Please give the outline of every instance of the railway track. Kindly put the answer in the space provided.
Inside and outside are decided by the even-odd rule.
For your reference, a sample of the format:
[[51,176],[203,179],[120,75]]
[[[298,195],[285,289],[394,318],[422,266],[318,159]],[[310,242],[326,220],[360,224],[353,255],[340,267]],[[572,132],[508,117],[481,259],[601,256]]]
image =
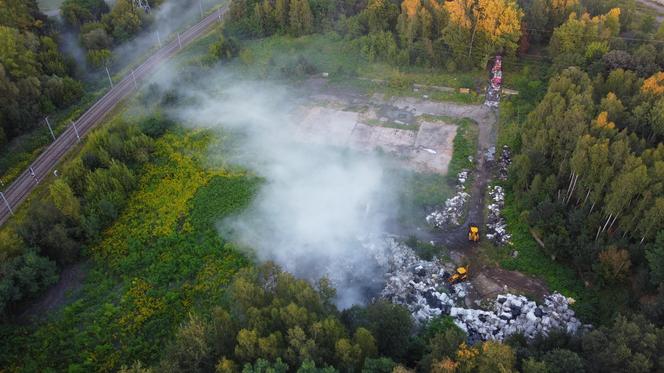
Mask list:
[[0,225],[4,224],[13,214],[39,183],[47,177],[58,163],[83,137],[96,127],[117,104],[138,89],[138,85],[133,81],[143,80],[156,70],[162,63],[175,55],[182,49],[202,35],[214,24],[221,21],[221,17],[227,10],[227,6],[223,6],[181,34],[175,39],[158,50],[139,66],[128,74],[91,107],[75,122],[71,125],[50,145],[33,162],[1,195],[5,198],[0,198]]

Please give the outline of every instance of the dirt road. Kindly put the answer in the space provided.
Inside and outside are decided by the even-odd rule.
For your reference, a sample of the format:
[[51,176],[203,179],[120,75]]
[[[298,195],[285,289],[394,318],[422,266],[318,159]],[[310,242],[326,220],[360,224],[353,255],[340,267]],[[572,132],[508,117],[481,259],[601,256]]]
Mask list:
[[220,21],[222,16],[227,10],[227,6],[224,6],[181,34],[174,40],[158,50],[142,64],[126,76],[105,95],[91,107],[74,123],[61,134],[4,192],[0,196],[0,225],[4,224],[37,185],[49,175],[54,167],[64,156],[67,152],[79,142],[79,137],[83,137],[98,125],[107,114],[121,101],[133,93],[138,87],[137,82],[150,76],[162,63],[175,55],[183,48],[191,43],[206,32],[211,26]]

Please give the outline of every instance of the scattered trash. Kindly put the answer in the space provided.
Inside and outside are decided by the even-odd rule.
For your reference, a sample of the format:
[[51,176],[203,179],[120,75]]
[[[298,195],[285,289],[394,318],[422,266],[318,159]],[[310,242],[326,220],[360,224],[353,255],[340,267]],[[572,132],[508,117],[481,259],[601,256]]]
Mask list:
[[437,152],[435,150],[427,148],[423,148],[423,150],[431,154],[437,154]]
[[500,95],[502,87],[502,56],[497,55],[489,77],[489,84],[486,95],[485,104],[490,107],[498,107],[500,102]]
[[509,166],[511,165],[511,152],[508,146],[504,145],[502,150],[501,157],[498,163],[497,175],[499,179],[505,181],[508,177]]
[[433,210],[425,218],[428,224],[438,228],[443,228],[447,226],[459,226],[462,222],[461,220],[465,212],[465,206],[470,196],[469,194],[465,192],[465,184],[468,180],[469,174],[469,170],[462,170],[457,176],[457,193],[453,196],[445,201],[444,206]]
[[488,188],[489,192],[489,196],[493,202],[488,205],[488,217],[486,238],[495,244],[500,246],[508,244],[511,244],[511,236],[507,230],[506,221],[501,214],[504,204],[505,193],[501,186],[491,186]]

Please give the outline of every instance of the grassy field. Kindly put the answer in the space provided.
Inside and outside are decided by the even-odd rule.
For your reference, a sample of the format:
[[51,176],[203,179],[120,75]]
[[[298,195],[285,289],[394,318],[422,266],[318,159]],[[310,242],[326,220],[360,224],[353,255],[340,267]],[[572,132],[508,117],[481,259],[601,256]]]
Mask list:
[[470,119],[466,118],[453,120],[458,124],[457,133],[454,140],[454,148],[452,157],[448,169],[448,179],[453,182],[456,182],[456,178],[458,173],[465,169],[471,170],[475,164],[470,159],[471,157],[475,157],[478,149],[478,143],[479,129],[477,123]]
[[[479,101],[477,95],[441,92],[435,87],[471,88],[485,77],[482,71],[460,72],[448,72],[437,69],[418,67],[397,67],[384,63],[367,61],[353,43],[335,34],[331,33],[294,38],[287,36],[277,36],[245,42],[239,57],[228,66],[247,76],[251,76],[261,79],[271,79],[295,81],[324,73],[328,73],[330,84],[347,85],[366,90],[370,93],[378,92],[396,96],[421,96],[426,93],[434,100],[474,103]],[[205,42],[200,43],[191,52],[192,57],[205,51],[215,39],[211,38]],[[420,89],[418,93],[413,91],[413,84],[433,86],[432,90]]]
[[213,138],[206,132],[180,132],[168,134],[158,141],[156,161],[146,166],[139,190],[130,197],[128,207],[111,227],[106,230],[101,241],[88,249],[91,265],[80,296],[58,313],[33,326],[5,326],[1,331],[0,365],[10,369],[42,370],[46,368],[74,371],[107,371],[119,368],[119,364],[137,359],[150,363],[157,361],[176,327],[191,310],[208,310],[222,301],[224,288],[236,270],[248,263],[244,256],[234,247],[219,237],[214,225],[218,220],[247,205],[256,190],[258,180],[235,170],[223,168],[205,169],[201,163]]

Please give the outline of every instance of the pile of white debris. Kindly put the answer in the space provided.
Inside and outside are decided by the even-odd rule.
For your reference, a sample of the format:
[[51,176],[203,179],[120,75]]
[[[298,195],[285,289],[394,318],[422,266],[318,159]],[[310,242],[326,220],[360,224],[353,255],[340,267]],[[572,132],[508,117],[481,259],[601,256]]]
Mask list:
[[501,212],[504,206],[504,202],[505,194],[503,188],[500,186],[491,186],[487,189],[489,190],[489,195],[492,201],[488,206],[488,216],[486,237],[491,241],[497,245],[501,245],[511,244],[511,236],[507,229],[506,220],[502,217]]
[[461,224],[461,220],[465,211],[465,206],[470,196],[465,190],[465,184],[469,176],[469,171],[463,169],[457,176],[457,191],[455,195],[445,201],[445,205],[440,208],[435,209],[426,216],[427,223],[438,228],[443,228],[449,226],[457,226]]
[[460,283],[449,287],[447,280],[454,269],[435,258],[430,261],[420,259],[412,249],[394,241],[391,245],[392,256],[388,261],[388,269],[386,276],[385,286],[380,295],[381,297],[394,303],[404,305],[411,313],[418,323],[423,323],[437,316],[449,314],[454,305],[460,303],[469,291],[469,283]]
[[449,315],[454,319],[454,323],[469,334],[469,343],[487,340],[502,340],[514,334],[522,334],[530,340],[539,334],[547,335],[554,330],[560,330],[572,334],[585,331],[590,327],[583,324],[576,318],[567,298],[558,293],[547,296],[540,305],[524,297],[510,294],[500,295],[485,310],[464,308],[465,297],[472,288],[470,281],[450,286],[447,280],[455,268],[451,265],[435,258],[430,261],[420,259],[411,248],[392,239],[386,240],[387,250],[381,252],[377,260],[386,271],[384,286],[379,296],[393,303],[405,306],[420,326],[436,316]]
[[546,335],[555,330],[560,330],[569,334],[581,333],[591,327],[583,324],[575,317],[574,311],[570,309],[568,299],[558,292],[544,298],[544,305],[539,305],[525,297],[509,294],[497,296],[492,311],[452,307],[449,314],[454,318],[455,324],[468,333],[471,340],[496,340],[500,341],[514,334],[522,334],[528,339],[534,339],[538,334]]

